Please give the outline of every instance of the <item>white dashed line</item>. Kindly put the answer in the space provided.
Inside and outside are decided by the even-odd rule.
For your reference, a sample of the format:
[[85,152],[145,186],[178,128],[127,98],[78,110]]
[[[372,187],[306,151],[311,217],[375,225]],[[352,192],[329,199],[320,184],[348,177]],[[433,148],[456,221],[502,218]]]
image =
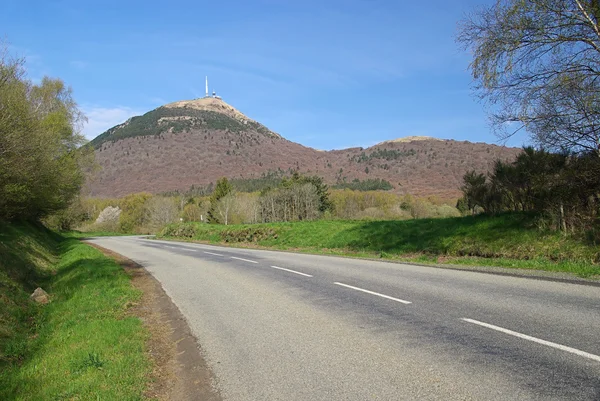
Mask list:
[[276,266],[271,266],[272,268],[281,270],[296,274],[308,277],[314,277],[311,275],[307,274],[296,271],[289,269],[284,268]]
[[251,260],[235,257],[230,257],[233,259],[244,261],[252,263],[257,263],[259,262]]
[[594,360],[600,362],[600,356],[596,355],[590,353],[566,346],[541,339],[520,333],[514,331],[490,324],[467,318],[462,318],[461,320],[497,331],[520,338],[544,345],[558,349],[564,351],[575,354],[582,357]]
[[334,282],[334,284],[341,286],[359,291],[391,300],[401,303],[406,304],[411,304],[412,302],[396,298],[386,295],[375,292],[360,288],[345,284],[337,282]]
[[203,252],[206,254],[208,254],[216,256],[223,256],[225,255],[210,252],[206,251]]

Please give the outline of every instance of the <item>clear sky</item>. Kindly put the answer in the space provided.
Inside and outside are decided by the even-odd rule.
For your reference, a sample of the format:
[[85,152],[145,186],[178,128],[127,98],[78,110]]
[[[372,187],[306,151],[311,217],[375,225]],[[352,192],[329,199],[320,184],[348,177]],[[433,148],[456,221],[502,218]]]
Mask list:
[[[26,57],[30,79],[38,80],[45,75],[61,78],[73,88],[75,98],[89,119],[83,133],[90,139],[131,116],[141,114],[168,102],[204,96],[204,76],[209,75],[209,84],[226,102],[290,140],[319,149],[336,149],[354,146],[366,147],[385,140],[414,135],[479,142],[498,143],[488,125],[484,107],[471,92],[472,81],[468,71],[470,56],[455,43],[457,23],[469,10],[492,0],[433,0],[427,1],[375,0],[316,0],[140,1],[2,0],[0,7],[0,33],[10,44],[13,51]],[[514,138],[507,144],[520,147],[522,139]]]

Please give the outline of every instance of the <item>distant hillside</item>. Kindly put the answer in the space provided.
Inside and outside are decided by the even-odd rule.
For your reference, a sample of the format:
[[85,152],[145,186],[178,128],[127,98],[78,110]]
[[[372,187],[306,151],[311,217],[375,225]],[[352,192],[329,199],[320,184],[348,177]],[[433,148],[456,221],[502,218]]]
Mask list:
[[101,168],[88,180],[90,195],[101,197],[122,196],[129,193],[144,191],[155,193],[177,190],[186,190],[192,186],[205,185],[223,176],[234,178],[257,178],[268,172],[298,170],[303,173],[323,176],[328,184],[333,185],[354,180],[383,179],[391,183],[395,192],[422,196],[435,195],[446,198],[459,197],[462,175],[469,169],[487,170],[495,159],[513,159],[521,150],[482,143],[473,143],[422,137],[412,137],[383,142],[367,149],[357,148],[329,151],[318,151],[287,140],[261,124],[247,117],[220,99],[205,98],[171,103],[115,126],[93,140],[91,144],[95,149],[96,159]]

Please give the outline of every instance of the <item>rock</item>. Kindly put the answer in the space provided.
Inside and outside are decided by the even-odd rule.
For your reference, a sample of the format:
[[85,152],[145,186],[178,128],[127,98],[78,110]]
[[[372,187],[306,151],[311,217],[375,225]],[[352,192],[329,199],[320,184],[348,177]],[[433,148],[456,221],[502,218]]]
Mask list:
[[38,287],[33,293],[30,297],[33,301],[38,302],[36,303],[46,304],[50,301],[48,293],[45,292],[42,288]]

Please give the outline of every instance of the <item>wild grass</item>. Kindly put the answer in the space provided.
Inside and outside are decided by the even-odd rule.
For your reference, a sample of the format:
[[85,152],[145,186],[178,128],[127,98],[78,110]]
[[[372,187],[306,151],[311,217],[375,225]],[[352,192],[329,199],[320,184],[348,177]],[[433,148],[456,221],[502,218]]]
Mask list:
[[[582,238],[564,235],[558,232],[538,228],[536,215],[517,213],[509,213],[496,216],[486,216],[482,215],[453,218],[423,219],[396,221],[350,221],[328,220],[305,222],[266,224],[248,226],[224,226],[190,223],[165,227],[161,235],[165,237],[180,237],[179,232],[192,239],[217,243],[229,242],[250,243],[276,249],[419,261],[426,262],[487,266],[495,266],[569,272],[584,277],[600,275],[600,249]],[[240,236],[236,239],[235,232],[245,233],[249,230],[270,231],[271,235]]]
[[[140,293],[132,287],[129,278],[118,265],[95,249],[80,242],[76,239],[60,237],[40,227],[25,224],[17,225],[1,224],[0,229],[0,273],[3,279],[0,294],[3,304],[12,306],[1,311],[0,366],[0,400],[69,400],[73,399],[141,400],[150,367],[144,349],[146,334],[139,319],[128,314],[127,308],[140,297]],[[36,305],[27,298],[30,291],[39,285],[50,294],[51,302],[43,306]]]

